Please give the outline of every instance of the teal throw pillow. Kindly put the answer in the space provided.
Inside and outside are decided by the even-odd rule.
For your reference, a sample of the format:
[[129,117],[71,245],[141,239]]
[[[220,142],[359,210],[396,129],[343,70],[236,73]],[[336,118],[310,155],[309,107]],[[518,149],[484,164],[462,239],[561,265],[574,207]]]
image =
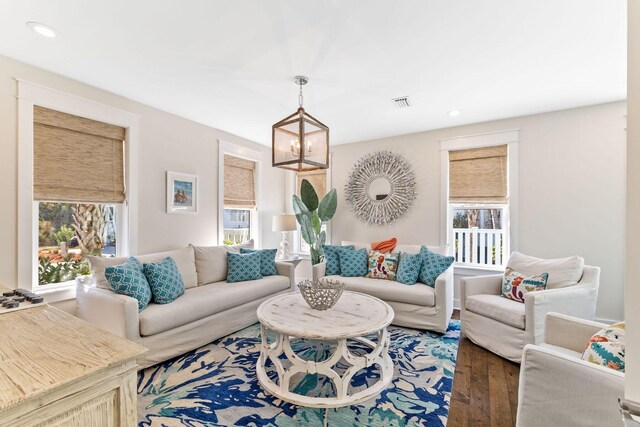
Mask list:
[[396,281],[408,285],[414,285],[418,280],[420,272],[422,266],[423,258],[421,253],[414,254],[403,252],[400,256],[399,264],[396,276]]
[[323,245],[324,260],[326,264],[325,276],[337,275],[341,275],[340,259],[339,255],[340,251],[347,250],[355,250],[353,245],[342,246],[332,245]]
[[260,252],[260,270],[262,276],[268,276],[277,275],[277,271],[276,267],[275,260],[277,249],[267,249],[259,250],[243,248],[240,248],[240,253],[243,254],[255,252]]
[[242,253],[227,252],[228,265],[227,282],[232,283],[253,280],[257,280],[262,278],[261,269],[261,254],[257,252],[241,254]]
[[362,277],[368,274],[368,252],[365,248],[357,250],[343,250],[339,251],[341,276],[346,277]]
[[173,302],[179,297],[184,294],[185,288],[183,280],[179,270],[174,260],[169,256],[160,261],[153,263],[145,263],[143,266],[144,273],[150,286],[153,297],[153,301],[158,304],[165,304]]
[[105,267],[105,277],[108,284],[115,293],[125,295],[134,298],[138,301],[138,310],[141,311],[146,308],[151,300],[152,296],[151,290],[148,282],[143,272],[143,266],[138,262],[136,258],[131,257],[124,263],[120,265]]
[[433,252],[426,247],[422,245],[420,252],[422,256],[422,264],[418,279],[419,282],[426,284],[432,287],[435,287],[435,283],[438,276],[449,268],[454,261],[454,256],[444,256]]

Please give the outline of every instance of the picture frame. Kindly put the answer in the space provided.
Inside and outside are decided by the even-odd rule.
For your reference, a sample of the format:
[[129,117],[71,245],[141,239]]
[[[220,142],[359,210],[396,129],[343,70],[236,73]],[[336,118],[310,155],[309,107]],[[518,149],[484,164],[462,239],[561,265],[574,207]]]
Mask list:
[[197,213],[197,198],[198,193],[197,182],[197,176],[195,175],[181,173],[170,171],[166,171],[166,213]]

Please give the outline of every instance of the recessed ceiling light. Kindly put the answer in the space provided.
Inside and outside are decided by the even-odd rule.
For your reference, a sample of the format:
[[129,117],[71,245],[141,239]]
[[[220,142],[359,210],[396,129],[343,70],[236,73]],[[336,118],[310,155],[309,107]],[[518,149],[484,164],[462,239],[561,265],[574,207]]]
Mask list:
[[449,111],[448,114],[451,117],[455,117],[459,115],[460,115],[460,111],[458,110],[451,110],[453,111]]
[[32,21],[25,23],[29,28],[35,32],[40,35],[48,38],[52,38],[56,37],[57,33],[53,28],[44,24]]

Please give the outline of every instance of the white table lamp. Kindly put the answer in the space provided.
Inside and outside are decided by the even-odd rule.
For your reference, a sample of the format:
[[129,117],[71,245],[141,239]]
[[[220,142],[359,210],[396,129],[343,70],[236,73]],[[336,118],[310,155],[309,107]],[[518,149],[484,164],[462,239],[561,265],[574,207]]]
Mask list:
[[281,215],[275,215],[273,218],[273,231],[278,231],[282,232],[282,240],[280,244],[281,250],[279,255],[279,259],[289,259],[289,245],[287,233],[289,231],[293,231],[297,229],[297,225],[295,215],[289,214],[283,214]]

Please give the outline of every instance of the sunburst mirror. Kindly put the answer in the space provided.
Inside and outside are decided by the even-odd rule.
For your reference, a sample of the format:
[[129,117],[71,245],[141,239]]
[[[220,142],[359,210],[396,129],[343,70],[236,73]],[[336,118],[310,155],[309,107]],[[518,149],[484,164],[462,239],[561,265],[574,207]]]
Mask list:
[[392,223],[406,213],[415,199],[415,176],[410,164],[400,155],[387,151],[380,151],[366,155],[358,161],[350,173],[345,188],[345,196],[352,210],[359,219],[369,224],[379,225],[383,226]]

